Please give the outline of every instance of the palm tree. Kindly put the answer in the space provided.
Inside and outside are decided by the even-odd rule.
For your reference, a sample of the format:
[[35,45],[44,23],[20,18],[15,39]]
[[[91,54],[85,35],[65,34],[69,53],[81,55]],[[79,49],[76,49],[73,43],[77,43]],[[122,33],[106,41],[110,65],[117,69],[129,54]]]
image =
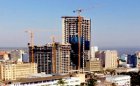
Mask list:
[[57,83],[58,85],[63,86],[67,83],[62,79],[60,79]]

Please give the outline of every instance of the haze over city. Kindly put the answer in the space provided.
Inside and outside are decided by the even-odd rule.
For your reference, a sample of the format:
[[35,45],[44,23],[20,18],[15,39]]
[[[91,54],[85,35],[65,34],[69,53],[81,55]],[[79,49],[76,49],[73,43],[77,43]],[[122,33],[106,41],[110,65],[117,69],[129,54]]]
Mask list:
[[77,16],[77,14],[72,12],[74,11],[72,10],[81,9],[85,9],[81,14],[81,15],[91,19],[92,23],[91,28],[92,26],[92,45],[96,45],[100,47],[139,47],[140,45],[140,40],[139,36],[140,28],[140,4],[139,6],[140,1],[138,0],[85,0],[40,0],[0,0],[0,41],[0,47],[25,47],[27,46],[27,42],[29,42],[29,34],[25,33],[25,30],[33,30],[35,34],[35,44],[39,44],[40,45],[45,44],[52,41],[51,38],[54,34],[56,41],[61,41],[61,36],[62,32],[61,23],[61,16],[68,15],[73,16]]
[[0,86],[66,86],[140,86],[140,42],[139,38],[140,26],[140,0],[74,0],[0,0],[0,66]]

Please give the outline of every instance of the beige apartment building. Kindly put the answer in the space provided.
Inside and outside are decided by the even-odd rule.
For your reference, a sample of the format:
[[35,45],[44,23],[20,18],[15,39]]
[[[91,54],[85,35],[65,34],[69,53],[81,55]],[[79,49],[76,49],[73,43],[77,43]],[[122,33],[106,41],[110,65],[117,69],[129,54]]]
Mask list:
[[10,80],[16,80],[20,78],[25,78],[30,74],[38,73],[37,72],[37,64],[35,63],[19,63],[15,64],[11,63],[0,63],[0,79],[5,81]]
[[113,50],[115,51],[111,50],[106,50],[108,51],[104,51],[105,65],[105,69],[110,69],[117,68],[118,64],[117,59],[118,59],[118,55],[117,51]]
[[61,44],[59,48],[61,49],[57,49],[58,54],[57,55],[61,54],[59,55],[61,56],[56,57],[56,73],[67,73],[71,70],[70,67],[70,56],[71,46],[68,42],[67,44]]
[[95,60],[86,61],[86,64],[85,71],[102,71],[102,67],[101,62],[100,60],[94,59]]
[[101,61],[102,66],[106,69],[112,69],[117,68],[118,64],[118,54],[116,50],[106,50],[104,51],[100,51],[96,52],[96,57],[100,59]]

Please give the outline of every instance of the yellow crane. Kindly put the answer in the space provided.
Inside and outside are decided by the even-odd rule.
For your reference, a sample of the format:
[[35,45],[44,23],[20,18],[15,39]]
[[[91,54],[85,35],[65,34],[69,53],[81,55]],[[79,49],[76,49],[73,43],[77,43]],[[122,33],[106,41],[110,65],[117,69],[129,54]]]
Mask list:
[[[33,30],[34,31],[30,30],[26,30],[25,32],[29,34],[30,38],[29,45],[30,43],[31,51],[31,62],[35,63],[34,62],[34,50],[33,52],[34,46],[34,32],[33,31],[39,32],[39,31],[43,32],[41,31],[45,32],[43,31],[48,31],[53,32],[58,30],[54,29],[56,30],[51,29],[53,30]],[[54,36],[53,39],[53,52],[55,53],[56,52],[55,49],[55,45]],[[53,56],[54,59],[56,57],[54,53]],[[55,62],[55,61],[54,60],[54,62]]]
[[81,39],[80,41],[81,37],[81,31],[82,17],[81,18],[80,14],[82,11],[82,9],[80,9],[72,11],[75,13],[78,13],[78,70],[80,70],[80,65],[81,51]]
[[53,73],[56,73],[56,51],[55,38],[56,37],[52,36],[52,69]]
[[[78,40],[79,38],[78,43],[78,69],[80,69],[80,61],[81,53],[80,55],[81,49],[80,50],[81,46],[80,48],[81,45],[81,39],[80,41],[81,37],[81,35],[82,27],[81,29],[82,24],[81,26],[83,17],[81,17],[80,13],[81,15],[81,12],[90,10],[97,7],[102,7],[99,5],[95,5],[97,6],[93,6],[89,8],[83,9],[78,9],[73,11],[73,12],[78,14]],[[84,71],[84,59],[85,61],[84,57],[85,59],[84,53],[85,55],[84,50],[84,45],[85,47],[84,41],[83,42],[83,73]],[[85,34],[83,33],[82,33],[83,35],[83,40],[84,40],[84,38]],[[83,32],[85,31],[83,28]]]
[[30,43],[29,43],[31,47],[31,62],[34,63],[34,51],[33,53],[34,45],[34,35],[33,31],[29,30],[28,30],[24,32],[29,33],[30,37]]

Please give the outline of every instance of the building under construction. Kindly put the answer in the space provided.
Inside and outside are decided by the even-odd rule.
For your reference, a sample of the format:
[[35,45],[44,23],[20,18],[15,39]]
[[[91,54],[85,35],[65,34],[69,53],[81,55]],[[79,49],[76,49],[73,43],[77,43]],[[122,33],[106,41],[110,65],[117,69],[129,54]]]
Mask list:
[[[62,44],[54,42],[55,43],[49,44],[47,44],[43,46],[33,46],[33,48],[29,45],[29,60],[30,62],[35,61],[33,62],[37,63],[38,73],[45,72],[47,73],[45,74],[58,73],[68,73],[69,70],[70,72],[70,55],[71,45],[69,44]],[[35,60],[32,60],[32,51],[33,53],[33,59]],[[33,49],[33,51],[31,50]]]
[[[85,19],[85,18],[80,16],[76,17],[72,16],[63,16],[62,19],[62,43],[70,43],[71,45],[72,50],[71,53],[71,60],[73,64],[73,66],[79,69],[79,64],[81,69],[81,66],[82,68],[84,64],[83,59],[85,60],[89,58],[90,54],[90,50],[91,34],[91,20],[89,19]],[[79,52],[80,50],[80,54]]]

